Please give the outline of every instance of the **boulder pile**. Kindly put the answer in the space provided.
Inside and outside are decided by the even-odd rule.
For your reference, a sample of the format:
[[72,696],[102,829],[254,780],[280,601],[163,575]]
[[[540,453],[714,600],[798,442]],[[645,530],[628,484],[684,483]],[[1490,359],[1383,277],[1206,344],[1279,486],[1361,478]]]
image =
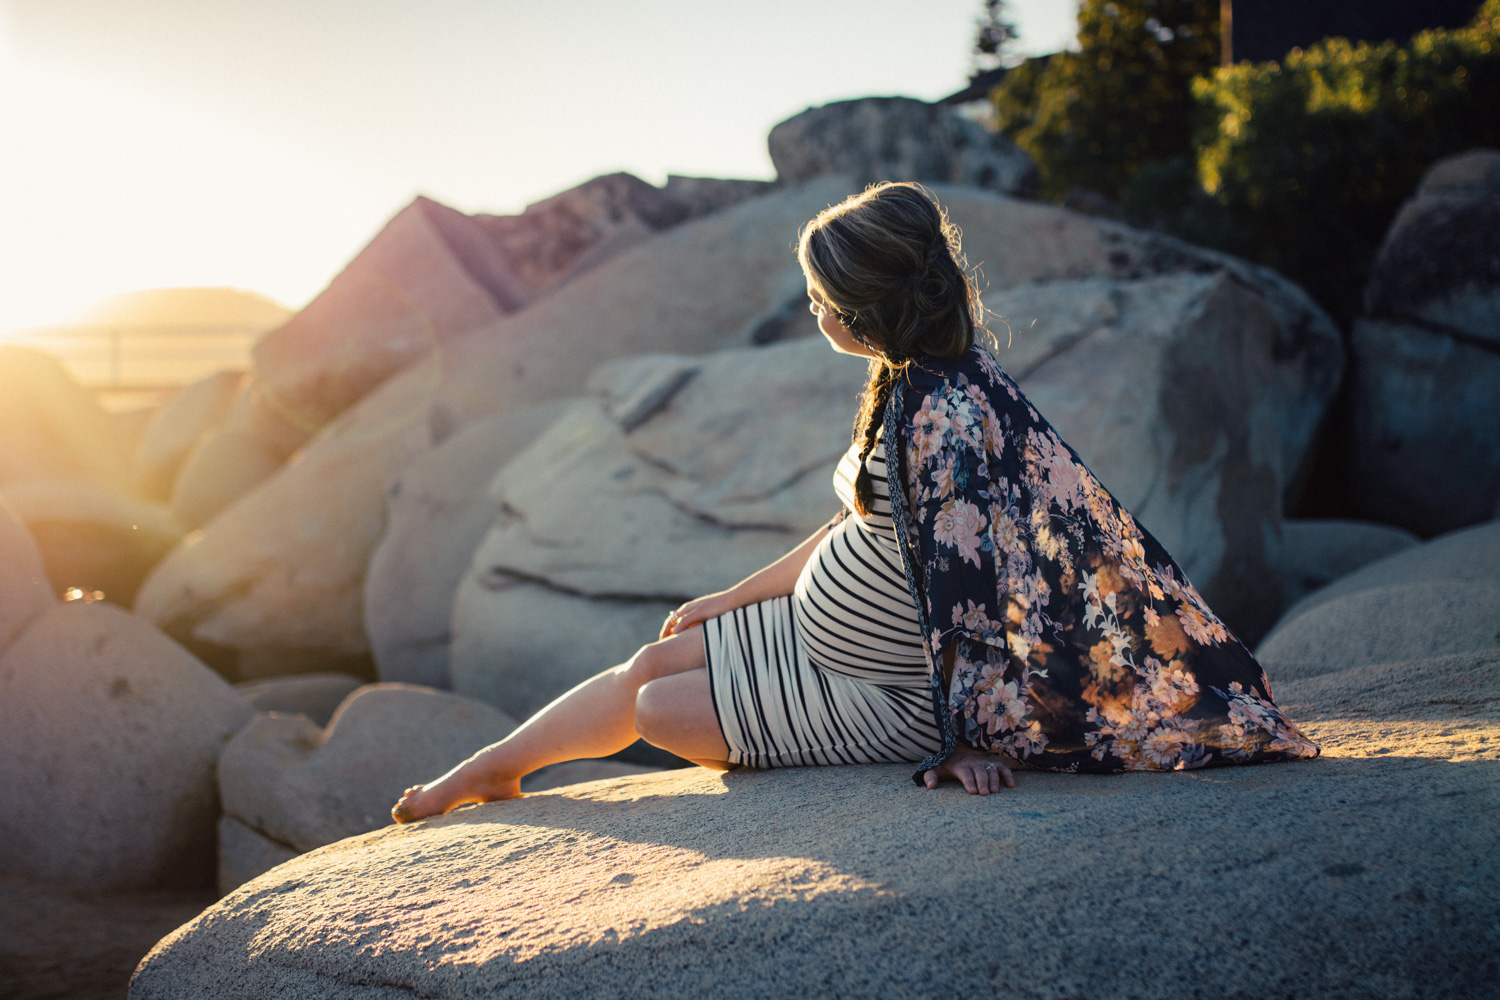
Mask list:
[[[713,773],[699,768],[592,783],[361,835],[303,856],[244,886],[160,943],[134,977],[131,1000],[194,994],[224,998],[308,994],[352,1000],[400,994],[568,996],[1133,995],[1482,996],[1500,972],[1487,932],[1500,912],[1500,831],[1488,819],[1500,803],[1499,524],[1489,524],[1374,562],[1292,616],[1260,649],[1280,703],[1324,749],[1314,762],[1172,774],[1080,776],[1019,771],[1017,789],[981,799],[950,785],[931,792],[911,784],[905,766]],[[1490,594],[1456,639],[1447,637],[1446,594]],[[1351,642],[1398,611],[1403,625],[1351,649]]]
[[7,598],[0,622],[0,773],[17,806],[0,811],[0,876],[28,878],[103,891],[200,886],[214,865],[214,828],[219,813],[215,769],[222,746],[252,717],[252,709],[232,687],[147,622],[111,604],[56,600],[38,572],[41,559],[22,526],[0,505],[0,594]]
[[1500,416],[1495,405],[1500,385],[1500,150],[1479,150],[1436,163],[1394,221],[1374,265],[1366,294],[1366,315],[1356,321],[1351,337],[1349,496],[1361,516],[1407,528],[1427,536],[1500,515]]
[[[1348,338],[1302,290],[1265,267],[1028,197],[1036,169],[1019,150],[932,104],[884,97],[813,108],[772,131],[776,182],[673,177],[661,188],[620,173],[596,179],[509,217],[465,215],[422,197],[403,210],[310,305],[258,341],[252,372],[225,372],[185,388],[155,413],[113,419],[47,355],[0,346],[0,775],[25,808],[0,813],[0,892],[43,895],[63,913],[83,893],[222,892],[223,901],[164,940],[141,967],[132,996],[568,995],[1135,994],[1465,995],[1500,975],[1479,930],[1494,925],[1500,653],[1500,379],[1495,231],[1500,152],[1480,151],[1436,165],[1393,225]],[[864,369],[818,337],[792,247],[804,222],[876,178],[923,180],[944,204],[982,276],[993,353],[1103,482],[1162,542],[1266,667],[1280,703],[1325,748],[1323,759],[1295,766],[1100,779],[1023,773],[1018,791],[984,799],[914,787],[901,768],[655,773],[661,757],[573,762],[528,777],[526,799],[384,829],[395,796],[498,738],[559,693],[653,639],[669,607],[732,583],[785,553],[838,509],[829,477],[848,440]],[[1333,476],[1349,501],[1328,511],[1303,501]]]

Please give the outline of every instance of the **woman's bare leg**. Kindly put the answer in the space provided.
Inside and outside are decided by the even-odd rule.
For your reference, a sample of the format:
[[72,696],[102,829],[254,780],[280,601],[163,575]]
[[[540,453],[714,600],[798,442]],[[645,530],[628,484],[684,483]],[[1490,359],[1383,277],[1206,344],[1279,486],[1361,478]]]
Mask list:
[[[654,722],[662,712],[682,712],[682,722],[674,727],[663,724],[652,743],[704,764],[722,766],[727,754],[709,695],[701,629],[697,627],[642,648],[630,661],[599,674],[563,694],[504,739],[480,751],[435,781],[408,789],[391,811],[396,822],[407,822],[446,812],[465,804],[519,796],[522,776],[549,764],[584,758],[601,757],[623,750],[638,738],[636,700],[648,684],[652,687],[645,701]],[[694,672],[702,676],[698,682],[658,689],[657,685]]]

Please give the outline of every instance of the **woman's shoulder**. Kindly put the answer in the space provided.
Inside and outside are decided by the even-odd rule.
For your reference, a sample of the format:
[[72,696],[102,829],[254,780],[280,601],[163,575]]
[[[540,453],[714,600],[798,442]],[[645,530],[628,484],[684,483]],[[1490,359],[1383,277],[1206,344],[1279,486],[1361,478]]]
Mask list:
[[998,362],[988,350],[976,342],[965,354],[955,358],[924,356],[915,360],[907,367],[904,377],[909,394],[928,394],[947,385],[977,386],[986,392],[1004,388],[1008,380]]

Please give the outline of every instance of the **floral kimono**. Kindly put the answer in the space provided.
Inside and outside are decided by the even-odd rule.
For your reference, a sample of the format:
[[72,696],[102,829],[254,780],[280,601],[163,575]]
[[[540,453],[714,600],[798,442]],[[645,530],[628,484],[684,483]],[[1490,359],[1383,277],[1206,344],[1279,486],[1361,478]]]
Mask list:
[[[1243,644],[1224,626],[1158,542],[1101,485],[987,352],[977,346],[960,360],[919,359],[898,380],[886,412],[883,432],[899,459],[887,462],[892,510],[908,583],[924,634],[937,724],[945,737],[942,751],[919,763],[914,781],[963,743],[981,751],[1008,753],[1029,766],[1068,772],[1167,770],[1317,757],[1319,750],[1274,705],[1266,675]],[[945,658],[952,653],[951,677],[945,684]]]

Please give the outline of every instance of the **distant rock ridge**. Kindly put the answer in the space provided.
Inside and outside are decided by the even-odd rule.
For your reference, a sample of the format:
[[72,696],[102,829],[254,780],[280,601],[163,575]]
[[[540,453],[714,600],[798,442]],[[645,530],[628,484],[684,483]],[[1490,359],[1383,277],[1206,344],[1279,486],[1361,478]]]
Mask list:
[[519,215],[464,214],[420,195],[413,204],[431,222],[470,277],[489,293],[498,309],[506,313],[518,311],[578,272],[578,262],[597,263],[601,258],[587,252],[623,230],[642,237],[760,194],[772,186],[769,182],[674,177],[661,189],[624,171],[598,176],[562,193],[529,206]]
[[944,106],[905,97],[871,97],[816,106],[774,126],[769,135],[768,147],[780,184],[794,184],[823,174],[846,174],[861,187],[878,181],[910,181],[959,184],[1021,197],[1034,195],[1039,183],[1039,170],[1029,156],[1004,135],[990,131]]
[[393,374],[457,336],[525,308],[577,274],[667,228],[754,197],[773,186],[768,182],[673,177],[662,189],[624,172],[601,176],[531,206],[516,216],[467,215],[422,195],[396,215],[308,306],[261,340],[254,352],[255,375],[272,404],[311,434]]

